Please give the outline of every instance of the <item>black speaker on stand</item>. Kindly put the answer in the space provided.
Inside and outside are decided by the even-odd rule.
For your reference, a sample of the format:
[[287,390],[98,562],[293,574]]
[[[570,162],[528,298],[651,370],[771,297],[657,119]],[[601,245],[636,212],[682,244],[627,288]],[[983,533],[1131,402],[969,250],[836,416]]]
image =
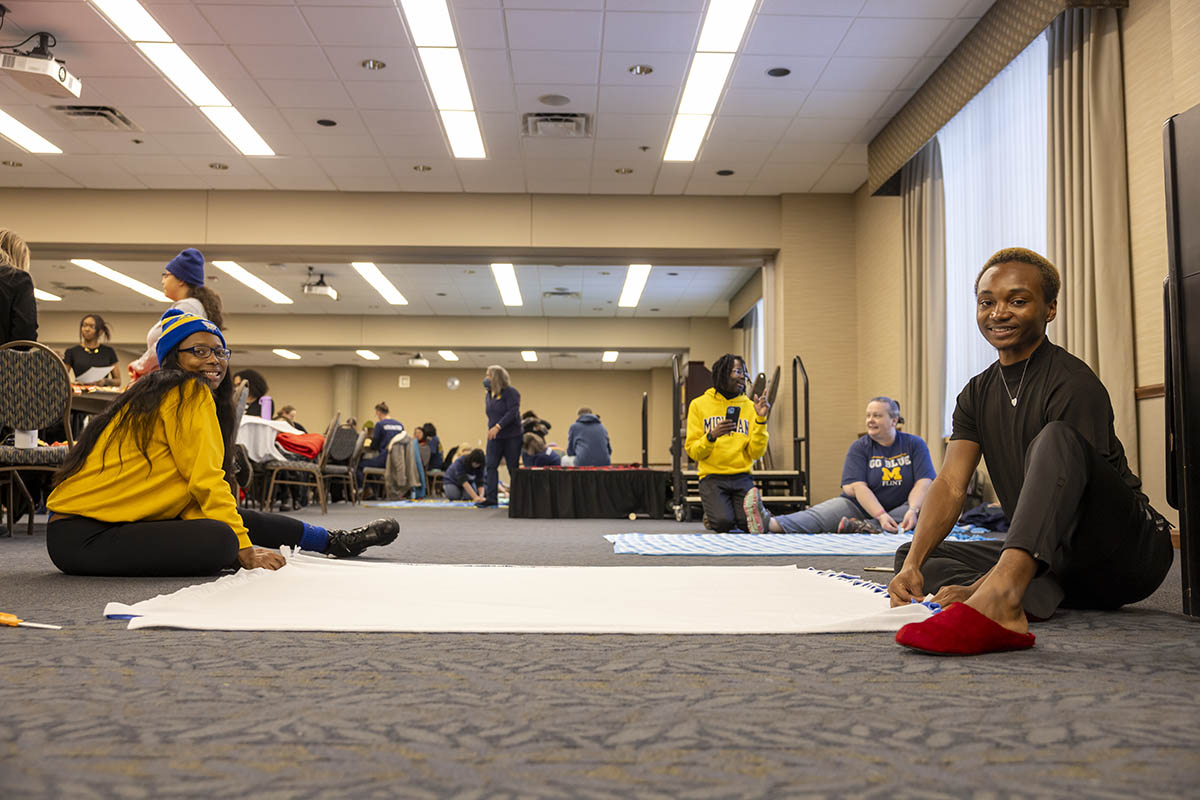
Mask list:
[[1168,119],[1164,126],[1165,177],[1169,271],[1164,285],[1165,337],[1165,393],[1168,502],[1179,511],[1184,614],[1200,617],[1200,441],[1200,165],[1200,105]]

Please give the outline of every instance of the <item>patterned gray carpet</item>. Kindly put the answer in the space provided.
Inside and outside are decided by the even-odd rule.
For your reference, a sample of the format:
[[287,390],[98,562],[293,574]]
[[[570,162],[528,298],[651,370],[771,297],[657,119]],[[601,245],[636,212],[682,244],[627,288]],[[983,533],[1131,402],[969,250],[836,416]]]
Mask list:
[[[70,578],[52,568],[40,528],[34,536],[0,540],[0,610],[66,626],[61,632],[0,628],[0,797],[519,797],[523,798],[908,797],[1195,797],[1200,780],[1200,627],[1181,615],[1178,565],[1156,596],[1118,613],[1065,611],[1034,629],[1039,642],[1032,651],[962,660],[927,657],[903,651],[887,635],[767,636],[457,635],[238,633],[149,630],[134,632],[100,618],[105,601],[135,602],[197,580]],[[373,558],[434,563],[619,564],[797,563],[798,558],[662,558],[614,556],[601,534],[621,531],[676,532],[690,529],[672,522],[508,520],[502,512],[403,510],[401,540]],[[854,572],[886,559],[841,557],[799,563]],[[372,510],[333,509],[326,521],[336,526],[365,521]]]

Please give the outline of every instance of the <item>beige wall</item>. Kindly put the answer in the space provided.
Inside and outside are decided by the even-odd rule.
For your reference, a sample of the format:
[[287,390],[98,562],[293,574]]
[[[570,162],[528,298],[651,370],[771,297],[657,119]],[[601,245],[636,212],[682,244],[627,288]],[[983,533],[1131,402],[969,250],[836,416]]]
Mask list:
[[868,398],[884,394],[895,398],[905,407],[906,399],[903,395],[903,308],[904,304],[902,206],[900,197],[871,197],[863,186],[855,196],[855,261],[857,296],[857,383],[860,406],[864,407]]
[[[1126,126],[1130,200],[1131,244],[1137,385],[1163,383],[1163,353],[1162,282],[1168,272],[1167,261],[1163,167],[1162,126],[1167,118],[1200,103],[1200,4],[1192,0],[1132,0],[1122,15]],[[1141,400],[1138,405],[1139,440],[1137,444],[1141,476],[1154,506],[1174,520],[1177,516],[1165,501],[1163,399]]]

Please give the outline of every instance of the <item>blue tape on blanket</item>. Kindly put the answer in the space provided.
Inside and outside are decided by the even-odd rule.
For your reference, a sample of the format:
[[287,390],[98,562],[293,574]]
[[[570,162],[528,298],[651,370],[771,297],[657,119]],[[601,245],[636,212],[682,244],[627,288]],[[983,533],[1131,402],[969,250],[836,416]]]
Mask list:
[[142,615],[128,614],[110,614],[105,617],[111,620],[128,620],[136,618]]

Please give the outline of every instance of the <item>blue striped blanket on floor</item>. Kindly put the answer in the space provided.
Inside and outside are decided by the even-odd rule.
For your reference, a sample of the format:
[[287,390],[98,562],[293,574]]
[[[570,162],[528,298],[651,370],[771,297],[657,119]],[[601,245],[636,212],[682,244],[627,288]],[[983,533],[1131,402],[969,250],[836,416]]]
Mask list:
[[[761,534],[725,533],[659,534],[624,533],[605,535],[606,539],[614,544],[614,554],[631,554],[656,556],[679,555],[714,556],[859,556],[892,555],[901,544],[912,541],[912,534]],[[964,541],[981,541],[989,538],[970,533],[965,530],[948,535],[947,540]]]
[[[396,509],[401,508],[422,508],[426,509],[435,508],[475,508],[475,502],[469,500],[453,501],[442,498],[432,499],[384,501],[364,501],[363,505],[369,507]],[[508,508],[508,500],[501,500],[498,506],[502,508]]]

